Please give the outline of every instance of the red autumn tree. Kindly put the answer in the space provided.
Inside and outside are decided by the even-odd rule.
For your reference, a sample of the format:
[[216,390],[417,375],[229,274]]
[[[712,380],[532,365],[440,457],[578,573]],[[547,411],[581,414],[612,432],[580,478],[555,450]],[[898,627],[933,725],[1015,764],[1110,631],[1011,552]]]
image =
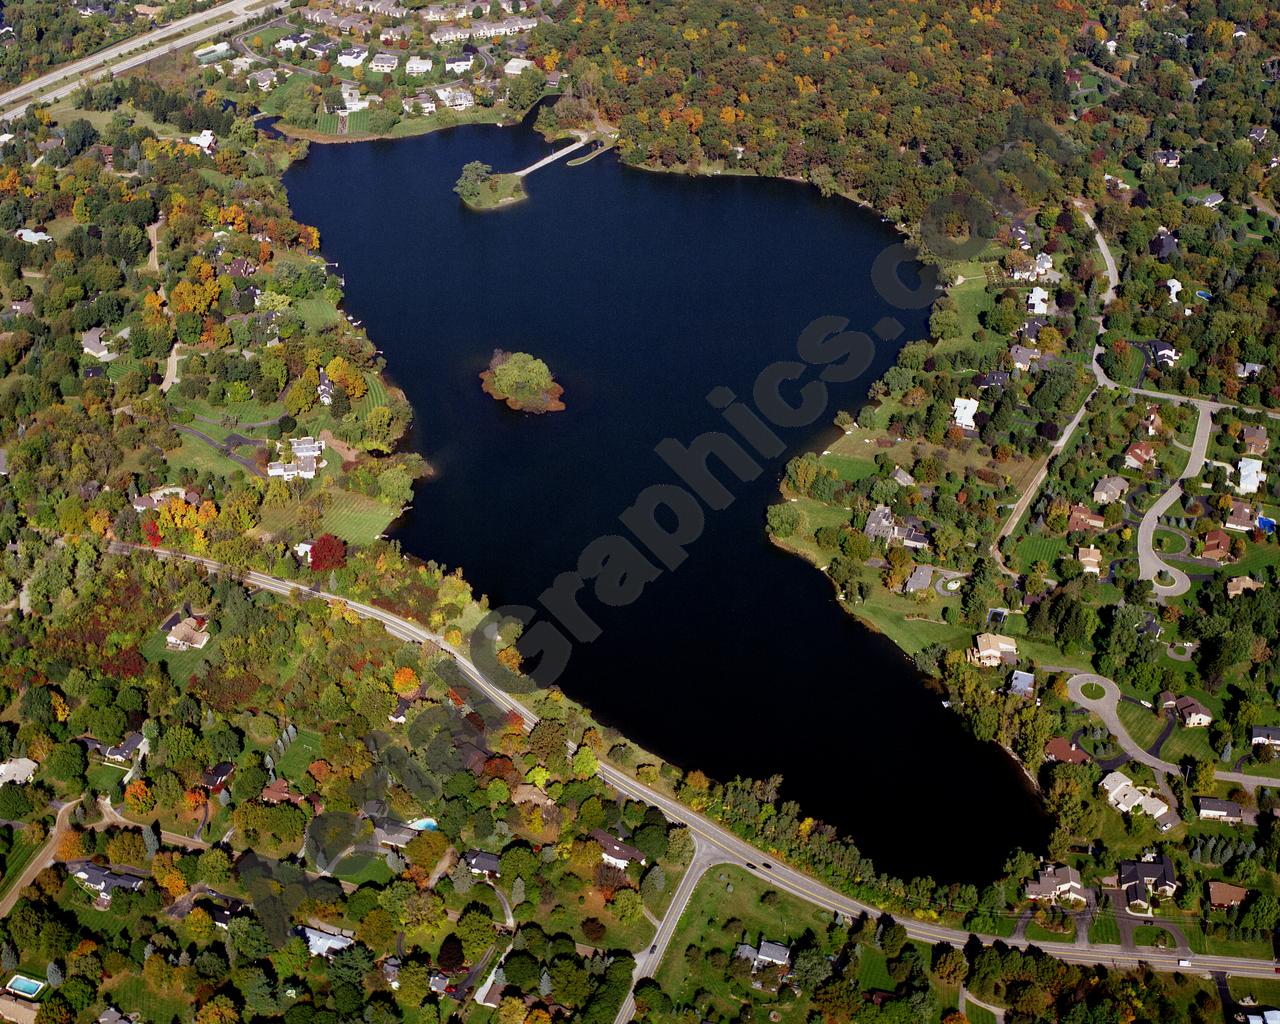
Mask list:
[[345,566],[346,558],[346,543],[339,538],[331,534],[324,534],[316,538],[313,543],[310,555],[310,562],[312,570],[316,572],[323,572],[341,568]]

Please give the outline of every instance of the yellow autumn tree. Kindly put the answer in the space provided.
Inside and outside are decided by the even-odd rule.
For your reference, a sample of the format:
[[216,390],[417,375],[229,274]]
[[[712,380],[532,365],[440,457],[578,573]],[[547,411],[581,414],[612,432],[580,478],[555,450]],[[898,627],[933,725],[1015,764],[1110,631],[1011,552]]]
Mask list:
[[404,666],[397,669],[393,676],[393,688],[398,695],[407,696],[417,692],[419,685],[419,681],[415,671],[410,667]]

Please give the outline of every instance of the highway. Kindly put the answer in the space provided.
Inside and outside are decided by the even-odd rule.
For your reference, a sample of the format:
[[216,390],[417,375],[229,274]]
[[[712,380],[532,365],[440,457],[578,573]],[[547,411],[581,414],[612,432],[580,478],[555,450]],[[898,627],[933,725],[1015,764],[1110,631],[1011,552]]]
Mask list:
[[0,121],[21,115],[33,101],[53,102],[70,95],[87,82],[133,69],[171,50],[196,45],[241,25],[267,12],[283,8],[282,0],[231,0],[205,11],[190,15],[106,48],[96,53],[57,67],[37,78],[0,94]]
[[[866,914],[879,917],[879,909],[836,891],[803,872],[782,864],[774,853],[763,851],[669,796],[634,779],[612,766],[600,761],[598,772],[602,779],[621,794],[660,808],[668,819],[691,829],[698,852],[693,861],[703,869],[716,864],[734,864],[754,872],[776,888],[851,919]],[[393,636],[412,642],[430,642],[453,655],[460,669],[489,700],[504,710],[517,714],[529,729],[539,720],[533,711],[488,680],[464,654],[444,641],[443,636],[388,611],[288,580],[253,571],[238,570],[211,559],[175,551],[137,547],[114,542],[113,552],[149,551],[161,558],[177,557],[203,566],[213,572],[226,572],[254,586],[283,596],[298,595],[343,603],[361,617],[381,622]],[[1236,976],[1275,978],[1276,961],[1213,955],[1195,955],[1189,967],[1180,964],[1180,954],[1146,947],[1129,951],[1117,945],[1050,942],[1029,943],[1026,939],[978,936],[986,942],[999,941],[1019,949],[1032,945],[1065,962],[1131,969],[1143,964],[1159,971],[1197,973],[1217,971]],[[969,939],[971,932],[905,916],[897,918],[912,939],[929,943],[945,942],[961,948]],[[668,941],[683,906],[674,901],[659,929]],[[657,955],[644,954],[638,962],[637,976],[657,966]],[[680,886],[686,901],[697,879],[692,865]]]

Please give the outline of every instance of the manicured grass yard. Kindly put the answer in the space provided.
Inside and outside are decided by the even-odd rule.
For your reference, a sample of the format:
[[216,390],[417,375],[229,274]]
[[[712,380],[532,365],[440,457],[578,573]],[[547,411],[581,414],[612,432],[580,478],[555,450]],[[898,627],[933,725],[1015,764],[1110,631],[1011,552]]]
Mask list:
[[153,663],[167,663],[171,677],[176,680],[186,680],[191,675],[198,672],[217,643],[217,637],[211,638],[202,651],[168,651],[165,635],[157,629],[150,632],[139,650],[147,660]]
[[[1163,720],[1146,708],[1123,701],[1118,706],[1118,714],[1126,729],[1136,742],[1145,749],[1150,747],[1159,735],[1163,727]],[[1168,742],[1172,743],[1172,736]]]
[[983,1007],[977,1006],[971,1001],[967,1001],[965,1005],[965,1014],[971,1024],[995,1024],[996,1019],[994,1015]]
[[1099,684],[1093,683],[1087,683],[1082,688],[1082,692],[1085,697],[1091,700],[1098,700],[1105,696],[1105,691]]
[[1118,927],[1116,923],[1113,910],[1099,911],[1091,923],[1088,936],[1090,943],[1118,945],[1120,941]]
[[1042,942],[1069,942],[1075,939],[1075,921],[1070,922],[1068,930],[1064,932],[1051,930],[1043,927],[1033,920],[1028,923],[1025,936],[1031,941]]
[[321,522],[321,532],[330,532],[353,544],[362,545],[369,544],[383,533],[399,514],[399,509],[377,499],[349,491],[335,491],[333,499]]
[[20,832],[15,831],[13,842],[9,852],[4,859],[4,872],[3,877],[0,881],[0,894],[6,892],[11,884],[16,881],[40,848],[26,841]]
[[383,858],[365,854],[352,854],[341,861],[333,870],[333,874],[340,879],[360,884],[368,882],[384,885],[392,880],[392,875]]
[[1180,554],[1187,549],[1186,539],[1182,534],[1172,530],[1157,529],[1154,536],[1155,547],[1157,551],[1169,554]]
[[123,768],[103,762],[90,763],[87,773],[87,778],[90,789],[96,792],[113,792],[119,785],[123,779],[126,772]]
[[1022,539],[1016,546],[1016,557],[1019,568],[1028,569],[1038,561],[1042,561],[1052,568],[1068,549],[1066,538],[1041,535]]
[[300,730],[295,740],[276,761],[276,771],[292,782],[296,782],[311,763],[320,757],[321,749],[321,738],[318,733],[308,730]]
[[1134,929],[1134,941],[1136,945],[1152,947],[1162,946],[1166,948],[1173,948],[1176,944],[1171,934],[1162,928],[1150,925],[1142,925]]

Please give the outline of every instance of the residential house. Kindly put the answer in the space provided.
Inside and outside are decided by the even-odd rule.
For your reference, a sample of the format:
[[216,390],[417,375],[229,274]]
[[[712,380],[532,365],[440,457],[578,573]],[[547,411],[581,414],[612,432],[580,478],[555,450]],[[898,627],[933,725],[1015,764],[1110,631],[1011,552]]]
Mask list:
[[116,1008],[109,1005],[97,1018],[97,1024],[137,1024],[141,1015],[138,1013],[122,1013]]
[[192,56],[202,65],[212,64],[231,56],[233,51],[229,43],[225,42],[219,42],[193,51]]
[[1248,892],[1246,888],[1222,881],[1213,880],[1208,883],[1208,894],[1210,906],[1214,909],[1225,910],[1239,906],[1247,898]]
[[1029,348],[1015,343],[1010,349],[1010,356],[1013,364],[1017,370],[1026,372],[1041,358],[1041,351],[1037,348]]
[[1255,362],[1234,362],[1234,372],[1237,379],[1246,380],[1251,380],[1255,379],[1263,373],[1266,368],[1263,364]]
[[426,75],[433,69],[433,62],[431,58],[418,56],[411,56],[406,63],[405,72],[410,77]]
[[975,640],[975,646],[968,651],[968,660],[973,664],[985,667],[996,667],[1007,661],[1017,660],[1017,643],[1015,639],[1001,634],[984,633],[978,635]]
[[1084,572],[1100,576],[1102,564],[1102,552],[1096,547],[1091,546],[1087,547],[1078,547],[1077,552],[1077,559],[1080,563]]
[[1138,861],[1122,861],[1118,866],[1118,886],[1125,894],[1130,904],[1148,905],[1152,897],[1172,898],[1178,887],[1171,860],[1166,854],[1150,860]]
[[112,355],[103,339],[106,332],[101,326],[82,332],[81,337],[82,352],[104,361]]
[[1156,453],[1154,448],[1149,442],[1137,442],[1130,445],[1124,455],[1124,463],[1126,468],[1142,471],[1155,457]]
[[1263,589],[1265,584],[1248,576],[1238,576],[1228,580],[1226,584],[1226,594],[1229,599],[1234,599],[1246,593]]
[[343,50],[338,55],[338,65],[345,68],[354,68],[362,65],[368,57],[368,49],[362,46],[356,45]]
[[1010,678],[1009,687],[1009,693],[1026,699],[1033,699],[1035,694],[1035,673],[1015,669]]
[[1202,557],[1221,562],[1228,560],[1231,556],[1231,538],[1224,530],[1216,529],[1208,532],[1205,536]]
[[1256,144],[1260,144],[1265,141],[1269,133],[1269,128],[1265,126],[1259,126],[1252,128],[1248,134],[1249,140]]
[[381,817],[372,819],[374,826],[374,839],[380,845],[395,849],[402,849],[418,835],[418,831],[407,824],[390,818]]
[[503,65],[503,74],[508,77],[517,77],[526,70],[532,69],[536,67],[533,61],[527,59],[516,57],[512,57]]
[[953,400],[953,419],[955,424],[965,430],[976,430],[975,414],[977,413],[979,402],[975,399],[958,397]]
[[232,762],[224,761],[207,768],[201,775],[201,785],[215,793],[220,792],[225,786],[235,771],[235,766]]
[[203,617],[189,616],[182,619],[169,630],[166,637],[166,642],[168,649],[176,651],[199,650],[203,649],[209,641],[210,635],[207,630],[207,622]]
[[390,45],[408,39],[411,34],[410,26],[405,24],[384,27],[380,30],[379,41],[385,45]]
[[1093,500],[1100,504],[1109,504],[1120,499],[1127,491],[1129,487],[1128,481],[1118,476],[1108,476],[1101,479],[1093,490]]
[[444,106],[454,110],[467,110],[475,105],[474,95],[467,89],[457,86],[442,86],[435,89],[436,96]]
[[126,735],[120,743],[104,746],[94,739],[91,743],[86,743],[90,750],[99,753],[105,761],[111,762],[119,765],[132,765],[136,759],[149,753],[149,743],[141,731],[133,731]]
[[318,372],[318,377],[317,396],[322,405],[327,406],[332,404],[334,389],[333,385],[325,369],[321,367]]
[[1225,200],[1225,196],[1221,192],[1214,191],[1206,195],[1201,202],[1205,208],[1213,209],[1222,204]]
[[[39,1004],[30,1000],[16,996],[8,991],[1,991],[0,996],[0,1017],[11,1024],[36,1024]],[[13,37],[5,36],[6,40]]]
[[1269,442],[1266,427],[1249,425],[1243,427],[1240,437],[1243,443],[1246,455],[1253,456],[1259,456],[1267,453]]
[[1095,531],[1102,530],[1105,524],[1104,517],[1082,505],[1073,505],[1070,510],[1067,528],[1068,532],[1072,532],[1090,530]]
[[1214,720],[1210,711],[1193,697],[1183,696],[1175,703],[1174,708],[1184,727],[1191,728],[1206,727]]
[[1020,329],[1019,334],[1023,342],[1032,344],[1037,341],[1041,330],[1051,324],[1047,317],[1036,316],[1027,318]]
[[1044,754],[1047,760],[1057,762],[1077,764],[1084,764],[1090,762],[1090,755],[1065,737],[1054,737],[1045,745]]
[[606,864],[624,871],[630,863],[634,862],[643,866],[646,862],[646,857],[641,851],[625,843],[602,829],[596,828],[590,834],[601,846],[601,860]]
[[1262,484],[1267,478],[1262,461],[1255,458],[1245,457],[1240,459],[1238,466],[1239,483],[1235,486],[1239,494],[1252,494],[1257,492]]
[[115,891],[137,892],[143,886],[144,878],[119,871],[112,867],[105,867],[89,862],[83,862],[71,874],[82,886],[109,902]]
[[9,784],[25,785],[31,782],[38,767],[37,761],[24,757],[10,759],[0,763],[0,785]]
[[353,944],[354,939],[348,935],[307,926],[302,926],[297,929],[297,934],[301,936],[305,941],[311,956],[328,958]]
[[1227,529],[1242,532],[1248,532],[1257,526],[1259,515],[1259,508],[1237,498],[1232,498],[1232,506],[1224,524]]
[[1122,772],[1112,771],[1100,782],[1100,787],[1106,795],[1108,802],[1122,814],[1142,813],[1154,818],[1160,831],[1167,832],[1180,820],[1177,814],[1171,811],[1165,802],[1153,796],[1150,791],[1134,786],[1131,779]]
[[1002,390],[1009,384],[1010,374],[1006,371],[999,370],[983,373],[974,379],[974,385],[983,390],[994,388]]
[[1272,726],[1255,726],[1250,729],[1251,744],[1256,746],[1264,744],[1280,750],[1280,727]]
[[894,470],[890,477],[901,487],[906,488],[914,486],[916,481],[909,472],[900,466],[895,466]]
[[247,82],[255,86],[261,92],[268,92],[275,87],[277,80],[277,71],[273,69],[264,69],[245,76]]
[[476,850],[469,850],[464,853],[462,859],[473,874],[500,877],[500,860],[497,854]]
[[1037,286],[1032,288],[1027,301],[1027,312],[1035,316],[1044,316],[1048,314],[1049,304],[1048,306],[1049,294],[1043,287]]
[[469,54],[447,57],[444,62],[444,66],[447,73],[457,75],[463,75],[470,71],[470,70],[475,59]]
[[1169,368],[1177,364],[1179,357],[1177,350],[1170,343],[1163,341],[1153,341],[1150,346],[1152,357],[1160,368]]
[[313,37],[310,32],[301,32],[283,36],[275,42],[273,49],[282,54],[287,53],[291,54],[300,49],[304,49]]
[[1178,250],[1178,239],[1177,235],[1162,227],[1149,244],[1148,250],[1151,255],[1163,261],[1167,261],[1176,255]]
[[1244,820],[1244,810],[1239,803],[1228,800],[1204,797],[1199,797],[1196,802],[1200,819],[1218,821],[1230,824],[1241,824]]
[[1168,169],[1174,169],[1180,166],[1181,159],[1180,152],[1173,150],[1158,150],[1154,155],[1155,161],[1160,167]]
[[1183,288],[1182,282],[1175,278],[1171,278],[1166,281],[1166,286],[1169,292],[1169,300],[1172,304],[1178,301],[1178,296]]
[[384,74],[389,74],[394,72],[397,68],[399,64],[399,59],[396,55],[384,52],[376,54],[369,63],[368,67],[369,71]]
[[903,586],[903,593],[910,594],[926,591],[932,586],[933,567],[925,564],[920,564],[915,567]]
[[208,129],[204,129],[197,135],[189,137],[189,143],[199,149],[206,155],[211,155],[217,149],[217,141],[213,132]]
[[870,539],[888,543],[892,540],[895,524],[895,519],[892,512],[887,505],[879,505],[868,514],[864,530],[865,535]]
[[1084,901],[1085,892],[1079,872],[1075,869],[1062,865],[1056,865],[1049,867],[1042,867],[1037,873],[1036,877],[1027,883],[1024,896],[1031,901],[1054,903],[1061,900]]

